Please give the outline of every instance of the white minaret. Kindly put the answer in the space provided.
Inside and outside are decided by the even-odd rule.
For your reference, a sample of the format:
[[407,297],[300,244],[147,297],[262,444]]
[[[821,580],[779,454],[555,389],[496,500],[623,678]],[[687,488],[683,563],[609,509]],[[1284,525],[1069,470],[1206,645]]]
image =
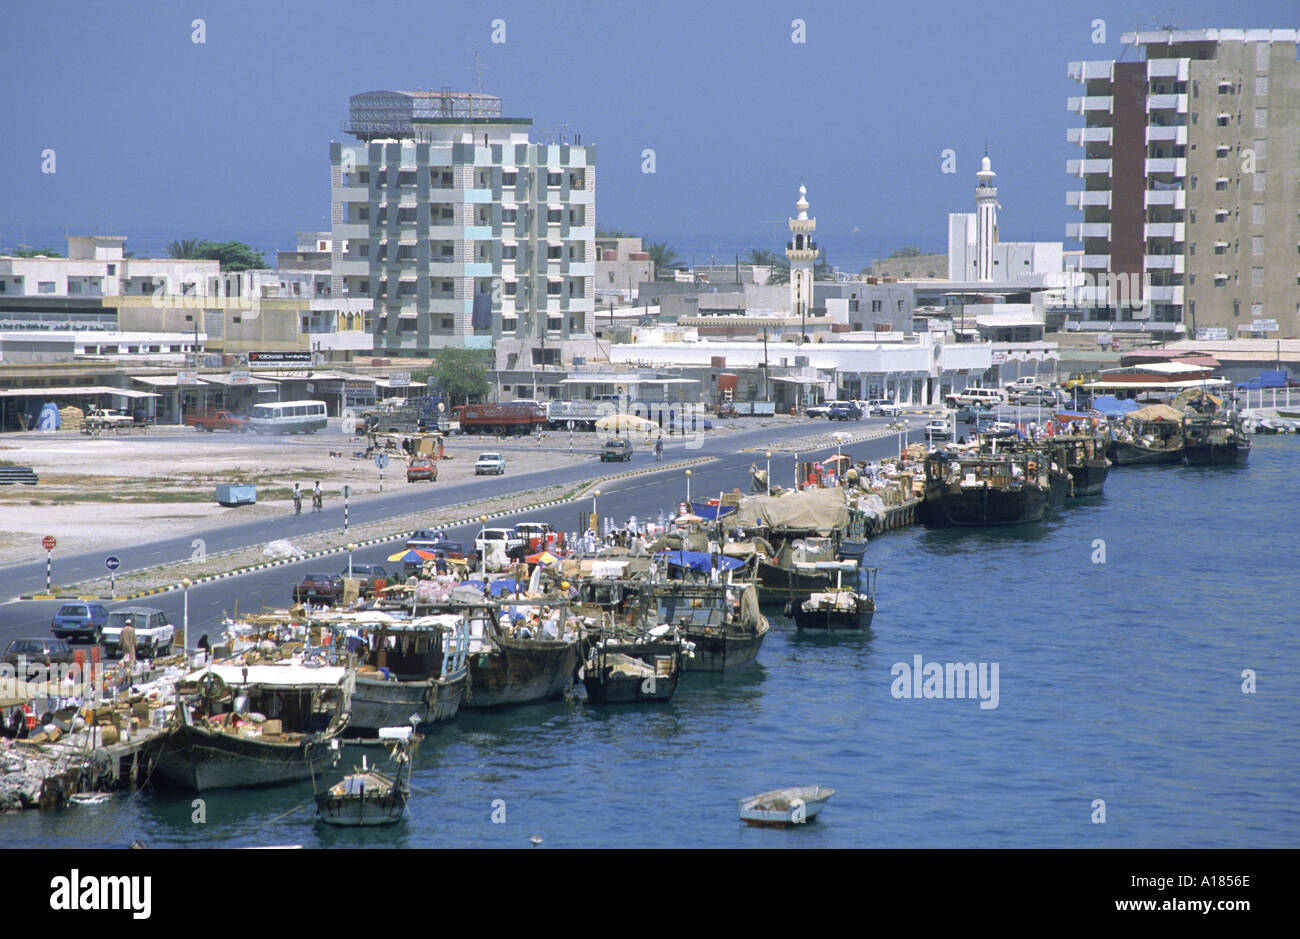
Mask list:
[[[801,184],[799,191],[800,197],[796,205],[798,217],[787,220],[792,237],[785,251],[790,267],[789,276],[791,296],[791,313],[805,319],[813,298],[814,264],[819,251],[812,238],[817,219],[808,217],[809,204],[806,199],[806,188]],[[801,323],[801,343],[803,331]]]
[[991,170],[991,163],[986,151],[981,163],[981,168],[977,175],[978,182],[975,191],[977,209],[976,218],[976,280],[983,282],[994,281],[993,246],[997,241],[997,190],[993,183],[996,173]]

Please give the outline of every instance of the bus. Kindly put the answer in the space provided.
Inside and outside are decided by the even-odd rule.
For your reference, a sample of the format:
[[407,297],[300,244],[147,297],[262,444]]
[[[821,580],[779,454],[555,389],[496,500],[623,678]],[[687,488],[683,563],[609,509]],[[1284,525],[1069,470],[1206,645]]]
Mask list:
[[279,434],[312,433],[327,426],[327,411],[325,401],[302,400],[259,404],[254,406],[249,419],[249,427],[258,434]]

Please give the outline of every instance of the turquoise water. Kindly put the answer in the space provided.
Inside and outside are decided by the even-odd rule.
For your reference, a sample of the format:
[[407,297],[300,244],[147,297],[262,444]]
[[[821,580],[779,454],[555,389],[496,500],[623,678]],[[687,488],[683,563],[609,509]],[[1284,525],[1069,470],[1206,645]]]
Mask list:
[[[755,668],[727,677],[688,674],[673,701],[663,706],[593,708],[580,699],[490,713],[468,712],[426,739],[418,758],[409,820],[385,831],[326,830],[313,825],[308,785],[205,796],[206,824],[193,823],[192,797],[148,791],[116,798],[106,806],[0,817],[0,843],[9,846],[117,846],[138,837],[151,847],[298,844],[310,846],[525,847],[534,834],[547,846],[670,847],[1295,847],[1300,837],[1300,692],[1296,562],[1300,439],[1257,437],[1249,465],[1242,468],[1137,467],[1112,470],[1104,497],[1073,505],[1042,526],[985,531],[902,530],[871,542],[867,556],[879,569],[879,610],[870,635],[802,637],[778,615]],[[927,662],[998,663],[998,707],[982,710],[977,699],[897,699],[890,667],[919,655]],[[743,828],[736,816],[738,797],[804,782],[830,785],[838,791],[816,823],[788,831]],[[1242,694],[1244,669],[1256,671],[1256,693]],[[493,823],[494,800],[503,800],[505,823]],[[1106,821],[1093,823],[1097,799],[1105,800]]]

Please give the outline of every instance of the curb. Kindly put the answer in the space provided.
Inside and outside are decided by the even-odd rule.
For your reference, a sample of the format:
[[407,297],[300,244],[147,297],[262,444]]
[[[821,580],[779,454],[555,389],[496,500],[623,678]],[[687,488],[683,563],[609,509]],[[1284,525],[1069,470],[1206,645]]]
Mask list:
[[[569,503],[585,497],[585,493],[594,487],[610,482],[637,476],[683,468],[715,461],[717,457],[701,457],[669,464],[663,464],[604,477],[591,481],[568,497],[530,504],[522,507],[485,514],[479,514],[441,524],[439,527],[450,529],[475,522],[485,518],[489,520]],[[251,566],[194,579],[191,586],[207,583],[303,561],[348,552],[345,546],[319,550],[288,558],[281,558]],[[83,596],[43,594],[21,595],[19,600],[68,600],[129,601],[183,589],[181,583],[153,588],[118,597]],[[358,549],[407,538],[417,530],[412,529],[387,536],[352,542]]]

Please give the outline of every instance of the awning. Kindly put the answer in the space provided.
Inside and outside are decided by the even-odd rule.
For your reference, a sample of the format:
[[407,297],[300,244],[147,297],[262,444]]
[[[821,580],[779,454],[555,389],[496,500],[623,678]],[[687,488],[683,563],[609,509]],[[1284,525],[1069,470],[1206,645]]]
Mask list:
[[777,382],[783,382],[804,385],[816,385],[825,384],[826,380],[820,379],[800,378],[794,377],[772,376],[771,380]]
[[0,397],[39,397],[52,398],[72,396],[103,395],[115,395],[132,399],[155,398],[162,396],[154,393],[106,386],[72,386],[68,387],[10,389],[0,390]]
[[242,377],[237,380],[232,375],[212,375],[210,376],[201,376],[200,381],[206,384],[225,386],[260,385],[274,385],[275,383],[266,379],[252,376]]

